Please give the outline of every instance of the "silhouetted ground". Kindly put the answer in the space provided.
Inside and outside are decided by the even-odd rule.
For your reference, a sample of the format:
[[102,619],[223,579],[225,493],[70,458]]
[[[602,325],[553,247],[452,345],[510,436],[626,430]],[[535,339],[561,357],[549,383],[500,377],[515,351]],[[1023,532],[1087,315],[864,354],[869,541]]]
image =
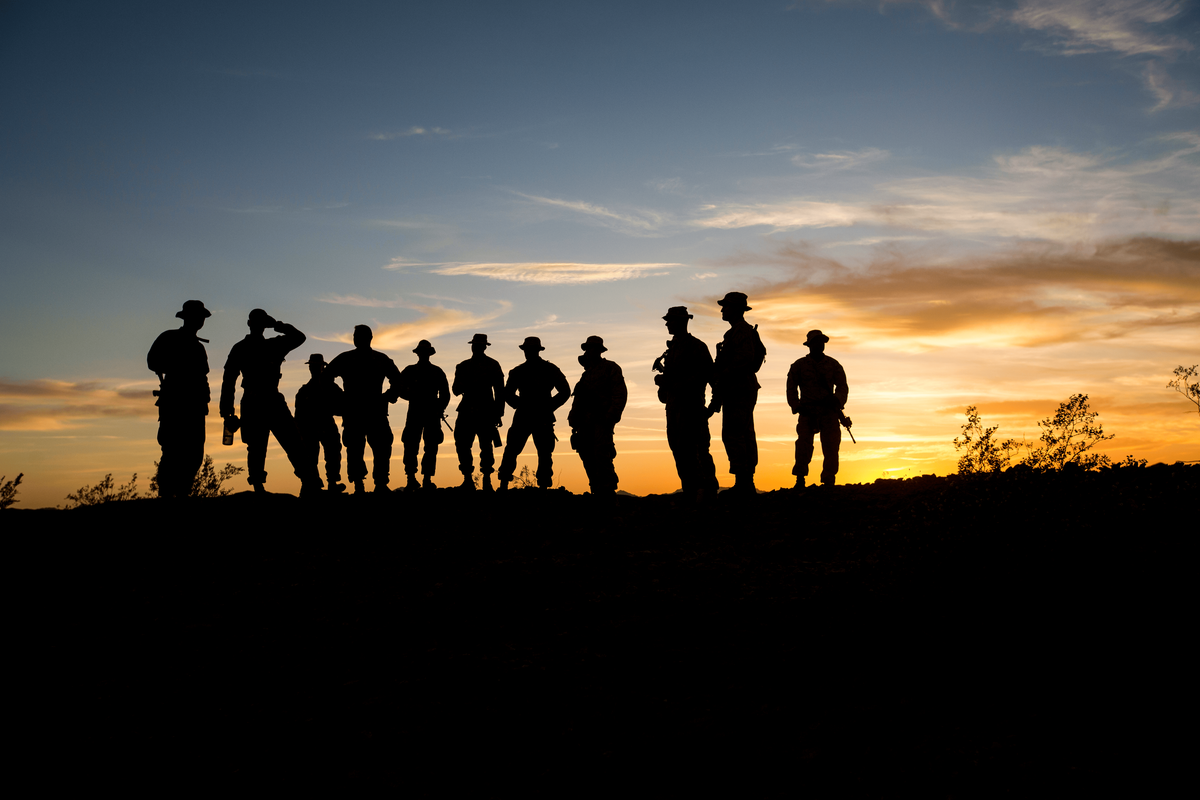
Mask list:
[[1173,738],[1187,640],[1185,593],[1170,577],[1192,536],[1200,467],[1157,467],[1092,474],[1013,475],[984,480],[925,478],[794,494],[776,492],[691,510],[677,496],[621,497],[610,507],[562,491],[338,497],[315,502],[241,494],[215,500],[139,501],[75,510],[4,511],[3,526],[38,590],[28,599],[45,635],[32,657],[47,668],[35,682],[43,713],[33,729],[67,771],[97,785],[175,790],[207,783],[226,788],[396,787],[420,794],[582,794],[594,789],[646,795],[698,789],[751,795],[1052,794],[1103,787],[1131,767],[1146,787],[1182,756],[1182,741]]

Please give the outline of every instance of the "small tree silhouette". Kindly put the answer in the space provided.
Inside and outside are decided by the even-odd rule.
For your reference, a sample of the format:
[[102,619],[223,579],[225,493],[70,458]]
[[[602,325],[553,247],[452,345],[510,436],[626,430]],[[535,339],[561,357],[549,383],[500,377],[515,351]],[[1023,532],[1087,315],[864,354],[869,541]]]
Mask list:
[[0,493],[0,510],[7,508],[16,502],[15,496],[18,492],[17,488],[20,484],[23,477],[23,473],[19,473],[17,477],[13,480],[4,481],[6,476],[0,476]]
[[953,443],[956,451],[964,451],[957,464],[959,474],[978,474],[1000,472],[1008,467],[1015,451],[1019,449],[1021,444],[1012,439],[1000,440],[994,439],[994,433],[998,430],[998,426],[984,428],[976,407],[971,405],[966,409],[967,423],[962,426],[962,439],[956,437]]
[[537,488],[537,483],[535,477],[531,473],[528,465],[523,465],[519,473],[514,477],[513,488],[521,489],[526,488]]
[[1196,412],[1200,413],[1200,380],[1197,380],[1199,364],[1188,367],[1179,366],[1174,371],[1175,378],[1167,384],[1167,388],[1172,388],[1198,407]]
[[111,473],[107,473],[103,480],[94,486],[86,485],[80,488],[76,493],[67,495],[68,509],[136,499],[140,497],[136,487],[137,473],[133,474],[130,482],[119,487],[115,486]]
[[1055,414],[1037,422],[1042,431],[1040,438],[1041,446],[1033,448],[1021,463],[1037,469],[1060,470],[1069,464],[1075,464],[1087,471],[1109,466],[1111,462],[1108,456],[1089,452],[1097,444],[1112,439],[1115,435],[1105,435],[1097,418],[1099,413],[1090,411],[1087,394],[1075,394],[1059,406]]
[[[206,454],[201,468],[195,478],[187,496],[209,498],[229,495],[234,490],[222,488],[223,482],[243,472],[245,468],[226,463],[217,473],[212,457]],[[158,484],[159,462],[154,461],[155,472],[150,482],[150,495],[158,495]]]

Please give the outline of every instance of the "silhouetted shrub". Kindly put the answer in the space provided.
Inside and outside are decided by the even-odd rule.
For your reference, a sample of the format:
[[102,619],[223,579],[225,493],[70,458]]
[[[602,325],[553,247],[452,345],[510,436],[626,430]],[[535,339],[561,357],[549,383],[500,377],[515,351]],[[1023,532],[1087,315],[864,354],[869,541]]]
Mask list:
[[[187,497],[216,497],[229,495],[233,490],[222,488],[223,482],[245,471],[244,468],[226,462],[219,472],[215,469],[214,461],[211,456],[206,455],[201,468],[197,473]],[[158,495],[158,480],[159,462],[154,461],[155,473],[150,482],[150,495]]]
[[99,505],[111,502],[131,500],[140,498],[136,487],[137,473],[133,474],[129,483],[116,487],[111,473],[107,473],[103,480],[94,486],[84,485],[76,493],[67,495],[68,509],[77,507]]
[[18,492],[17,488],[20,484],[24,474],[20,472],[14,480],[5,481],[5,476],[0,476],[0,493],[0,510],[7,508],[16,502],[15,496]]

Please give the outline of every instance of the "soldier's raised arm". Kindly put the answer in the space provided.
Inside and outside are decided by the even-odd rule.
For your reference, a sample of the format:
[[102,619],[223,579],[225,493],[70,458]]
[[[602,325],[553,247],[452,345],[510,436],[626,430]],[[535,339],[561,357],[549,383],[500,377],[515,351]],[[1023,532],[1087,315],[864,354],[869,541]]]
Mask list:
[[285,348],[285,352],[290,352],[303,344],[306,340],[306,335],[301,332],[291,324],[281,321],[277,321],[273,327],[274,331],[281,334],[279,344],[280,348]]

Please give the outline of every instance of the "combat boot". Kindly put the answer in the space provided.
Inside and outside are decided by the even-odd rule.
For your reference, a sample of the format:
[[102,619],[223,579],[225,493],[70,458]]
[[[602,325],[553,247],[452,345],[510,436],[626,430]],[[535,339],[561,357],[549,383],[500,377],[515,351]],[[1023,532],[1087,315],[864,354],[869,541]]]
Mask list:
[[509,484],[509,480],[500,479],[498,490],[502,492],[508,490]]
[[340,494],[346,492],[346,486],[340,482],[334,481],[330,481],[328,487],[328,492],[331,494]]
[[427,475],[423,476],[422,489],[431,490],[437,488],[433,481],[432,476]]
[[464,490],[471,491],[475,490],[475,485],[472,474],[464,473],[463,481],[460,485],[459,488]]
[[802,493],[805,489],[805,476],[797,476],[794,487],[793,486],[792,491],[796,493]]
[[404,486],[405,491],[415,491],[420,489],[420,485],[416,478],[415,473],[407,473],[407,481],[405,487]]
[[363,494],[366,492],[363,479],[358,479],[353,481],[354,489],[354,495]]
[[484,474],[482,477],[482,487],[483,491],[488,492],[493,492],[494,490],[492,483],[490,474]]

